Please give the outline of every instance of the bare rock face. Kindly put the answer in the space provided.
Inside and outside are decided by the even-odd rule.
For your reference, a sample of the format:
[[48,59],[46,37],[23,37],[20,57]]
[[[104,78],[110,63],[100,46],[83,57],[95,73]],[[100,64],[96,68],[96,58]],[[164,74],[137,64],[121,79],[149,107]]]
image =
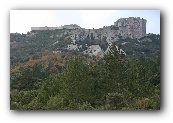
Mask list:
[[104,54],[104,51],[101,49],[99,45],[90,45],[92,46],[88,47],[88,49],[84,51],[84,54],[88,54],[90,56],[94,55],[95,56],[101,56],[101,58]]

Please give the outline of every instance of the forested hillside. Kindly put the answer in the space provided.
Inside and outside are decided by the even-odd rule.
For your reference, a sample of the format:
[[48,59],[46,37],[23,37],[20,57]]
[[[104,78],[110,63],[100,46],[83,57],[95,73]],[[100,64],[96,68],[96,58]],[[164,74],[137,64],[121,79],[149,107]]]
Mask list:
[[[13,110],[159,110],[160,108],[160,35],[151,34],[140,39],[132,39],[119,37],[118,41],[112,43],[111,47],[106,40],[106,37],[101,40],[89,37],[89,36],[82,40],[73,42],[73,41],[69,36],[71,35],[64,29],[59,30],[33,31],[24,34],[14,33],[10,35],[10,62],[11,66],[10,75],[10,109]],[[109,51],[102,56],[98,55],[89,55],[84,53],[91,45],[99,45],[102,51]],[[73,44],[80,47],[75,48],[70,51],[69,44]],[[125,53],[121,53],[123,49]],[[73,30],[68,30],[69,32]]]
[[[65,29],[61,29],[59,30],[47,30],[33,31],[26,33],[28,34],[12,33],[10,35],[10,58],[11,62],[10,63],[11,67],[13,67],[17,65],[25,63],[30,59],[38,59],[42,57],[45,53],[50,54],[55,54],[69,56],[69,57],[75,55],[79,54],[84,55],[88,55],[92,57],[99,56],[106,54],[108,50],[110,45],[114,42],[115,42],[117,46],[121,48],[125,52],[127,56],[139,56],[143,54],[149,57],[155,57],[159,55],[160,55],[160,35],[151,34],[140,39],[136,39],[124,38],[120,36],[119,37],[117,41],[112,41],[108,40],[108,37],[104,36],[102,37],[104,38],[94,38],[92,35],[84,36],[85,33],[81,34],[81,33],[77,36],[76,37],[75,30]],[[78,37],[82,37],[83,35],[83,38],[79,39],[76,38]],[[91,49],[91,46],[93,46],[93,49]],[[99,47],[101,49],[96,49]]]

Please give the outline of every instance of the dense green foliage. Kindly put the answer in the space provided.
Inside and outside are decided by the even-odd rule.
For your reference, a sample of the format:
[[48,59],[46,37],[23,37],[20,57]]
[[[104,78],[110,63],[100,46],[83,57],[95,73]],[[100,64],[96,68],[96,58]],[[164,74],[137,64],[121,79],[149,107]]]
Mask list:
[[160,110],[160,61],[159,57],[153,57],[151,58],[144,55],[140,57],[136,58],[128,57],[121,54],[120,50],[115,48],[114,44],[111,49],[109,54],[104,56],[104,58],[95,58],[93,62],[88,62],[86,58],[82,56],[76,56],[74,57],[64,65],[59,63],[64,63],[61,58],[53,56],[44,58],[46,59],[40,61],[44,61],[43,65],[37,61],[30,60],[29,65],[22,65],[11,72],[10,106],[11,110]]

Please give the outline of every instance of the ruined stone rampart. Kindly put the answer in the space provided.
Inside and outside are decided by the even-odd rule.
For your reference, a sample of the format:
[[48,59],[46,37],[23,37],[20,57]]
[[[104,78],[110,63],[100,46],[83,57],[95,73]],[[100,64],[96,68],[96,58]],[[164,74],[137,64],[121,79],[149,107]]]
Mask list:
[[[82,35],[80,34],[84,33],[84,37],[90,36],[89,37],[93,36],[95,40],[96,39],[104,39],[104,37],[107,37],[107,42],[112,41],[116,41],[119,37],[126,38],[128,37],[133,39],[136,38],[140,38],[145,36],[146,34],[146,24],[147,20],[139,17],[130,17],[128,18],[121,18],[114,22],[114,25],[108,26],[102,28],[96,29],[88,29],[82,28],[79,26],[75,24],[66,25],[57,27],[46,27],[48,26],[42,27],[31,27],[31,30],[48,30],[65,29],[69,29],[78,30],[75,32],[74,33],[76,34],[77,38],[79,38],[79,34]],[[77,31],[79,30],[79,32]]]

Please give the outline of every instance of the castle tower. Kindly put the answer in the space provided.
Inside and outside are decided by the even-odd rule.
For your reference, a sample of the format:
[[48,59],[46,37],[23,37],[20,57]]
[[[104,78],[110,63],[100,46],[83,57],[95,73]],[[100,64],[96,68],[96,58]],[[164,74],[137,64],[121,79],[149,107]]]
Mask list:
[[134,18],[135,17],[131,17],[127,18],[122,18],[118,20],[113,24],[118,27],[119,27],[119,34],[124,37],[135,38],[140,38],[146,35],[146,24],[147,20],[142,18],[142,20],[140,17]]

